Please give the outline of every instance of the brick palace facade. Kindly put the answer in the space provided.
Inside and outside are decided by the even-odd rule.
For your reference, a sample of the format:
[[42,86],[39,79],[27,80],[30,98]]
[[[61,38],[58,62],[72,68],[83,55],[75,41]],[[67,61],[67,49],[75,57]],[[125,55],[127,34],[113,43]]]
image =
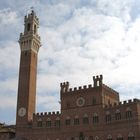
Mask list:
[[36,84],[37,66],[37,62],[38,52],[41,45],[40,38],[38,34],[39,20],[36,15],[34,11],[24,17],[24,33],[20,34],[19,42],[21,51],[20,64],[19,76],[18,95],[17,106],[16,129],[16,138],[20,140],[140,140],[140,99],[134,99],[122,102],[120,102],[119,93],[109,87],[103,83],[103,75],[93,76],[93,82],[91,85],[72,88],[69,87],[69,82],[65,82],[60,84],[60,91],[61,107],[60,112],[49,112],[37,113],[35,112],[36,100]]

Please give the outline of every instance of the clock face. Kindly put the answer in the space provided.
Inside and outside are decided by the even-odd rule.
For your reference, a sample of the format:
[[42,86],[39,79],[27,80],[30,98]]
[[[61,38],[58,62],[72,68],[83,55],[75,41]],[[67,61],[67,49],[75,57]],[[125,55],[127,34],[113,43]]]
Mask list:
[[82,107],[85,103],[85,99],[82,97],[81,97],[77,99],[76,102],[77,106]]
[[18,115],[21,117],[25,116],[26,112],[26,109],[23,107],[21,107],[18,111]]

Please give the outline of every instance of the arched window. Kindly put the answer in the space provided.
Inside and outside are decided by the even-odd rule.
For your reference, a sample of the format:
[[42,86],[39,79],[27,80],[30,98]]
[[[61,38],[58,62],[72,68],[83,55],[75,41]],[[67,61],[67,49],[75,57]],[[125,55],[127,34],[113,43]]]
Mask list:
[[87,136],[83,139],[85,140],[89,140],[89,138]]
[[59,128],[60,126],[60,118],[58,116],[55,121],[55,126]]
[[96,135],[95,140],[99,140],[99,137],[97,136]]
[[115,116],[115,120],[121,120],[121,115],[120,110],[116,110]]
[[110,123],[112,119],[112,117],[110,113],[111,112],[106,112],[106,114],[105,119],[106,123]]
[[34,33],[36,33],[36,25],[34,25]]
[[30,31],[30,23],[28,23],[27,26],[27,31]]
[[43,119],[39,118],[37,124],[38,127],[42,127],[43,123],[42,124],[42,120]]
[[99,118],[97,114],[95,113],[93,116],[93,124],[95,124],[99,123]]
[[127,107],[125,115],[126,117],[126,119],[128,119],[132,118],[132,111],[129,107],[128,109]]
[[128,136],[128,140],[135,140],[135,139],[134,135],[131,131]]
[[71,120],[70,117],[67,117],[65,121],[66,126],[67,125],[70,125],[71,124]]
[[50,128],[52,126],[51,119],[49,117],[46,122],[46,127]]
[[107,138],[107,140],[113,140],[111,135],[108,135]]
[[123,140],[123,138],[121,134],[118,135],[116,140]]
[[83,118],[83,124],[89,124],[89,119],[87,114],[85,114]]
[[79,117],[77,116],[75,116],[74,121],[74,125],[79,125],[80,124]]

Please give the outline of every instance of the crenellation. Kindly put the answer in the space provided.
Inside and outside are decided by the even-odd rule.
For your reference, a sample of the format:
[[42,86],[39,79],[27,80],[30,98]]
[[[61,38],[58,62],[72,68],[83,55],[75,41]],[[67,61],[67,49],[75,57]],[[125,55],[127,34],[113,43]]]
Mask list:
[[80,86],[79,87],[69,88],[69,82],[66,82],[60,83],[60,89],[61,87],[60,92],[63,93],[68,93],[77,91],[81,92],[83,90],[87,90],[92,88],[101,87],[102,85],[103,76],[101,75],[97,76],[99,75],[95,76],[93,76],[94,82],[94,86],[90,85],[92,84]]
[[122,102],[119,102],[119,105],[122,105]]
[[127,104],[127,101],[123,101],[123,104]]
[[74,91],[77,91],[77,87],[74,87]]
[[60,86],[61,90],[60,89],[61,93],[65,93],[68,92],[69,88],[69,82],[62,82],[64,83],[60,83]]
[[55,113],[58,115],[60,115],[60,112],[58,111]]
[[71,87],[69,90],[69,92],[72,92],[73,91]]
[[92,85],[90,84],[89,83],[88,88],[92,88]]
[[131,103],[132,102],[131,98],[129,101],[128,99],[128,103]]
[[129,105],[133,103],[138,103],[139,102],[140,104],[140,100],[138,99],[135,99],[131,100],[126,100],[122,102],[119,102],[117,105],[116,101],[114,104],[109,104],[104,106],[104,108],[108,108],[109,109],[122,106]]
[[77,88],[80,90],[83,88],[80,86]]
[[93,83],[94,87],[101,87],[103,83],[103,76],[101,75],[96,75],[98,76],[93,76]]
[[55,111],[57,112],[40,112],[32,114],[35,116],[33,117],[48,117],[49,115],[49,117],[53,116],[57,116],[61,115],[59,111]]
[[87,86],[85,85],[84,84],[83,89],[87,89]]

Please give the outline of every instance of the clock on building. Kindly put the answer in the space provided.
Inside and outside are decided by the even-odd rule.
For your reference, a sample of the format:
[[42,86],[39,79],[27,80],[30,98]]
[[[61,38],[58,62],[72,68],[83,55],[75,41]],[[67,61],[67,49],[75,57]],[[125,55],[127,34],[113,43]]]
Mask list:
[[26,112],[26,109],[23,107],[21,107],[18,111],[18,115],[21,117],[25,116]]
[[83,97],[79,97],[76,101],[77,106],[82,107],[85,103],[85,99]]

